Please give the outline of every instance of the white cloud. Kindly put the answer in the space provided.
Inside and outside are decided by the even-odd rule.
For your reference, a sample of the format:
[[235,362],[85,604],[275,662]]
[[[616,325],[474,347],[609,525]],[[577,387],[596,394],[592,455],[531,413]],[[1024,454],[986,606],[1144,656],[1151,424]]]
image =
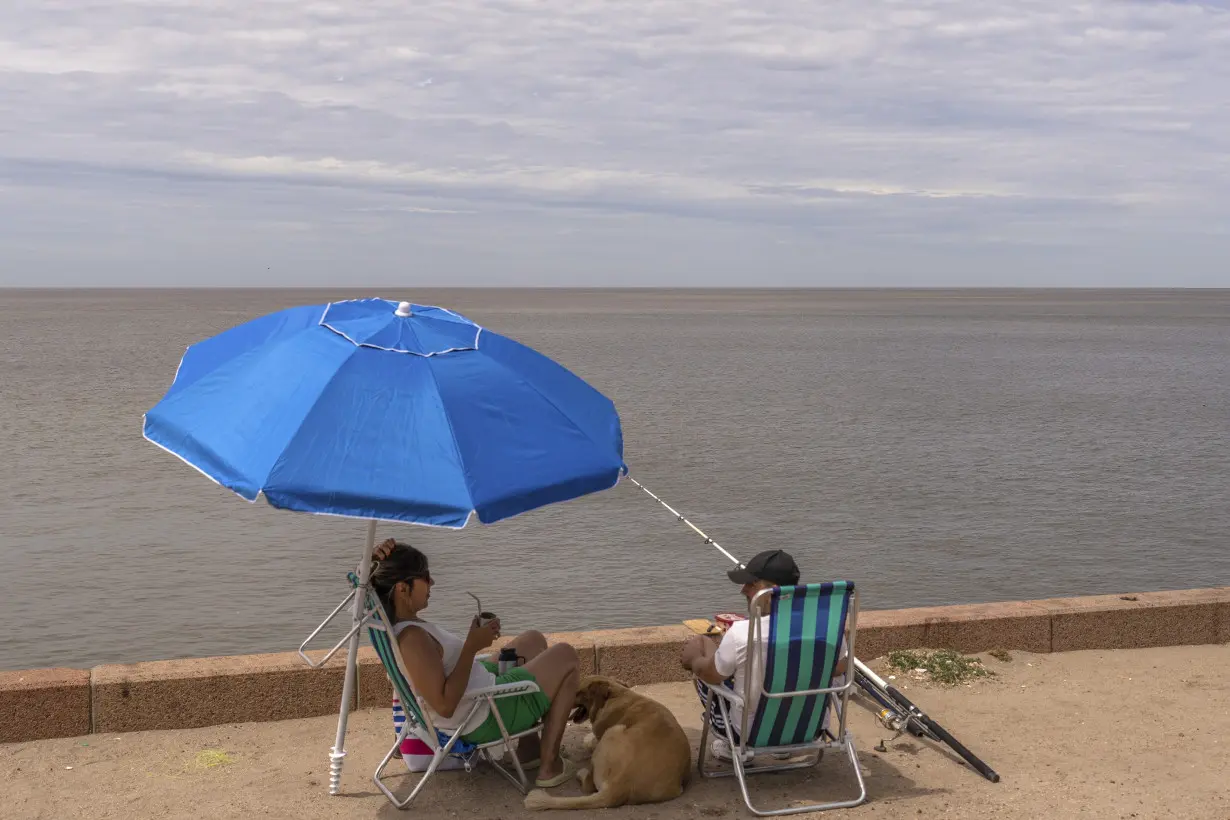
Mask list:
[[[365,2],[20,0],[0,18],[0,198],[0,216],[46,202],[38,224],[81,225],[87,209],[118,198],[191,232],[202,211],[163,209],[163,202],[190,201],[217,209],[206,222],[239,218],[272,226],[337,223],[370,237],[387,219],[482,213],[489,235],[515,242],[532,232],[596,231],[594,218],[654,217],[647,230],[667,230],[665,220],[698,220],[715,233],[774,231],[771,245],[898,240],[959,246],[1005,242],[1027,249],[1124,240],[1164,245],[1186,235],[1220,236],[1230,198],[1229,15],[1224,4],[1116,2],[942,2],[666,0],[649,5],[582,2]],[[24,260],[36,259],[36,236],[12,237]],[[285,241],[285,230],[271,230],[270,249]],[[501,213],[521,230],[497,230]]]

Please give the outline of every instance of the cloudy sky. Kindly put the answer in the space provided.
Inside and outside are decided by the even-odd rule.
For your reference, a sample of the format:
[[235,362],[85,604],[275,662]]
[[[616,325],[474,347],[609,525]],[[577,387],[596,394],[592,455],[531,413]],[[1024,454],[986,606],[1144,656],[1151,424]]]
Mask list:
[[815,0],[610,0],[348,0],[6,0],[0,20],[0,285],[384,284],[793,285],[1230,285],[1230,3]]

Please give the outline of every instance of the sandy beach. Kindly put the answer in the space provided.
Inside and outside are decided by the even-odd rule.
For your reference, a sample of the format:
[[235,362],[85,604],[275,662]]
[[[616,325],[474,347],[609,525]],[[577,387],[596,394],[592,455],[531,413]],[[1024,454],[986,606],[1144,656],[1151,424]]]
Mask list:
[[[980,655],[997,676],[953,688],[909,680],[907,693],[1001,774],[1001,783],[989,783],[936,748],[907,736],[888,743],[885,753],[873,749],[887,734],[864,707],[852,707],[851,719],[869,792],[868,803],[847,813],[853,817],[1039,818],[1043,817],[1230,819],[1230,796],[1224,778],[1230,767],[1230,645],[1037,654],[1016,653],[1006,662]],[[417,816],[490,820],[542,816],[522,809],[520,796],[491,770],[441,773],[405,815],[391,808],[369,778],[391,741],[391,720],[387,710],[367,710],[351,717],[342,797],[327,796],[327,758],[335,717],[49,740],[0,746],[0,776],[5,784],[0,813],[5,818],[356,818]],[[671,803],[606,811],[610,817],[680,818],[749,817],[732,780],[695,779],[683,797]],[[753,778],[754,795],[776,808],[795,800],[831,799],[852,793],[853,780],[835,755],[813,770]],[[654,684],[640,690],[670,705],[696,744],[701,718],[692,692],[687,684]],[[565,753],[580,760],[582,727],[569,727]],[[409,790],[410,775],[392,777],[399,794]],[[230,761],[216,766],[217,752],[223,752]]]

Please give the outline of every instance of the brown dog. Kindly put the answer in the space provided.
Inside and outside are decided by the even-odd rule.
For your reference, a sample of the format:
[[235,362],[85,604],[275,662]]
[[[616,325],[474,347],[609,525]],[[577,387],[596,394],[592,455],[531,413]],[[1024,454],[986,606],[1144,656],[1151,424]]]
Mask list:
[[586,676],[582,680],[576,696],[576,707],[571,717],[574,722],[591,721],[592,733],[585,743],[593,749],[590,767],[577,773],[584,797],[558,797],[541,790],[531,791],[525,799],[525,807],[531,809],[582,809],[611,807],[666,801],[680,796],[691,776],[691,752],[689,740],[673,714],[663,705],[605,676]]

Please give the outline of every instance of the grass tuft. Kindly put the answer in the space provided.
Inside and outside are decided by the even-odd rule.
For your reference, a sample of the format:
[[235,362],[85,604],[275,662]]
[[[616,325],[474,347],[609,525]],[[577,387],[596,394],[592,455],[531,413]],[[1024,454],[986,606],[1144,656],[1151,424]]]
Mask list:
[[899,672],[909,674],[917,678],[928,679],[944,685],[955,685],[979,678],[994,676],[995,673],[985,668],[979,659],[964,656],[952,650],[943,650],[929,651],[924,650],[912,651],[899,650],[888,653],[888,661],[890,666]]
[[225,751],[213,749],[208,749],[200,752],[196,755],[195,760],[196,765],[203,768],[216,768],[233,764],[235,761],[233,757]]

